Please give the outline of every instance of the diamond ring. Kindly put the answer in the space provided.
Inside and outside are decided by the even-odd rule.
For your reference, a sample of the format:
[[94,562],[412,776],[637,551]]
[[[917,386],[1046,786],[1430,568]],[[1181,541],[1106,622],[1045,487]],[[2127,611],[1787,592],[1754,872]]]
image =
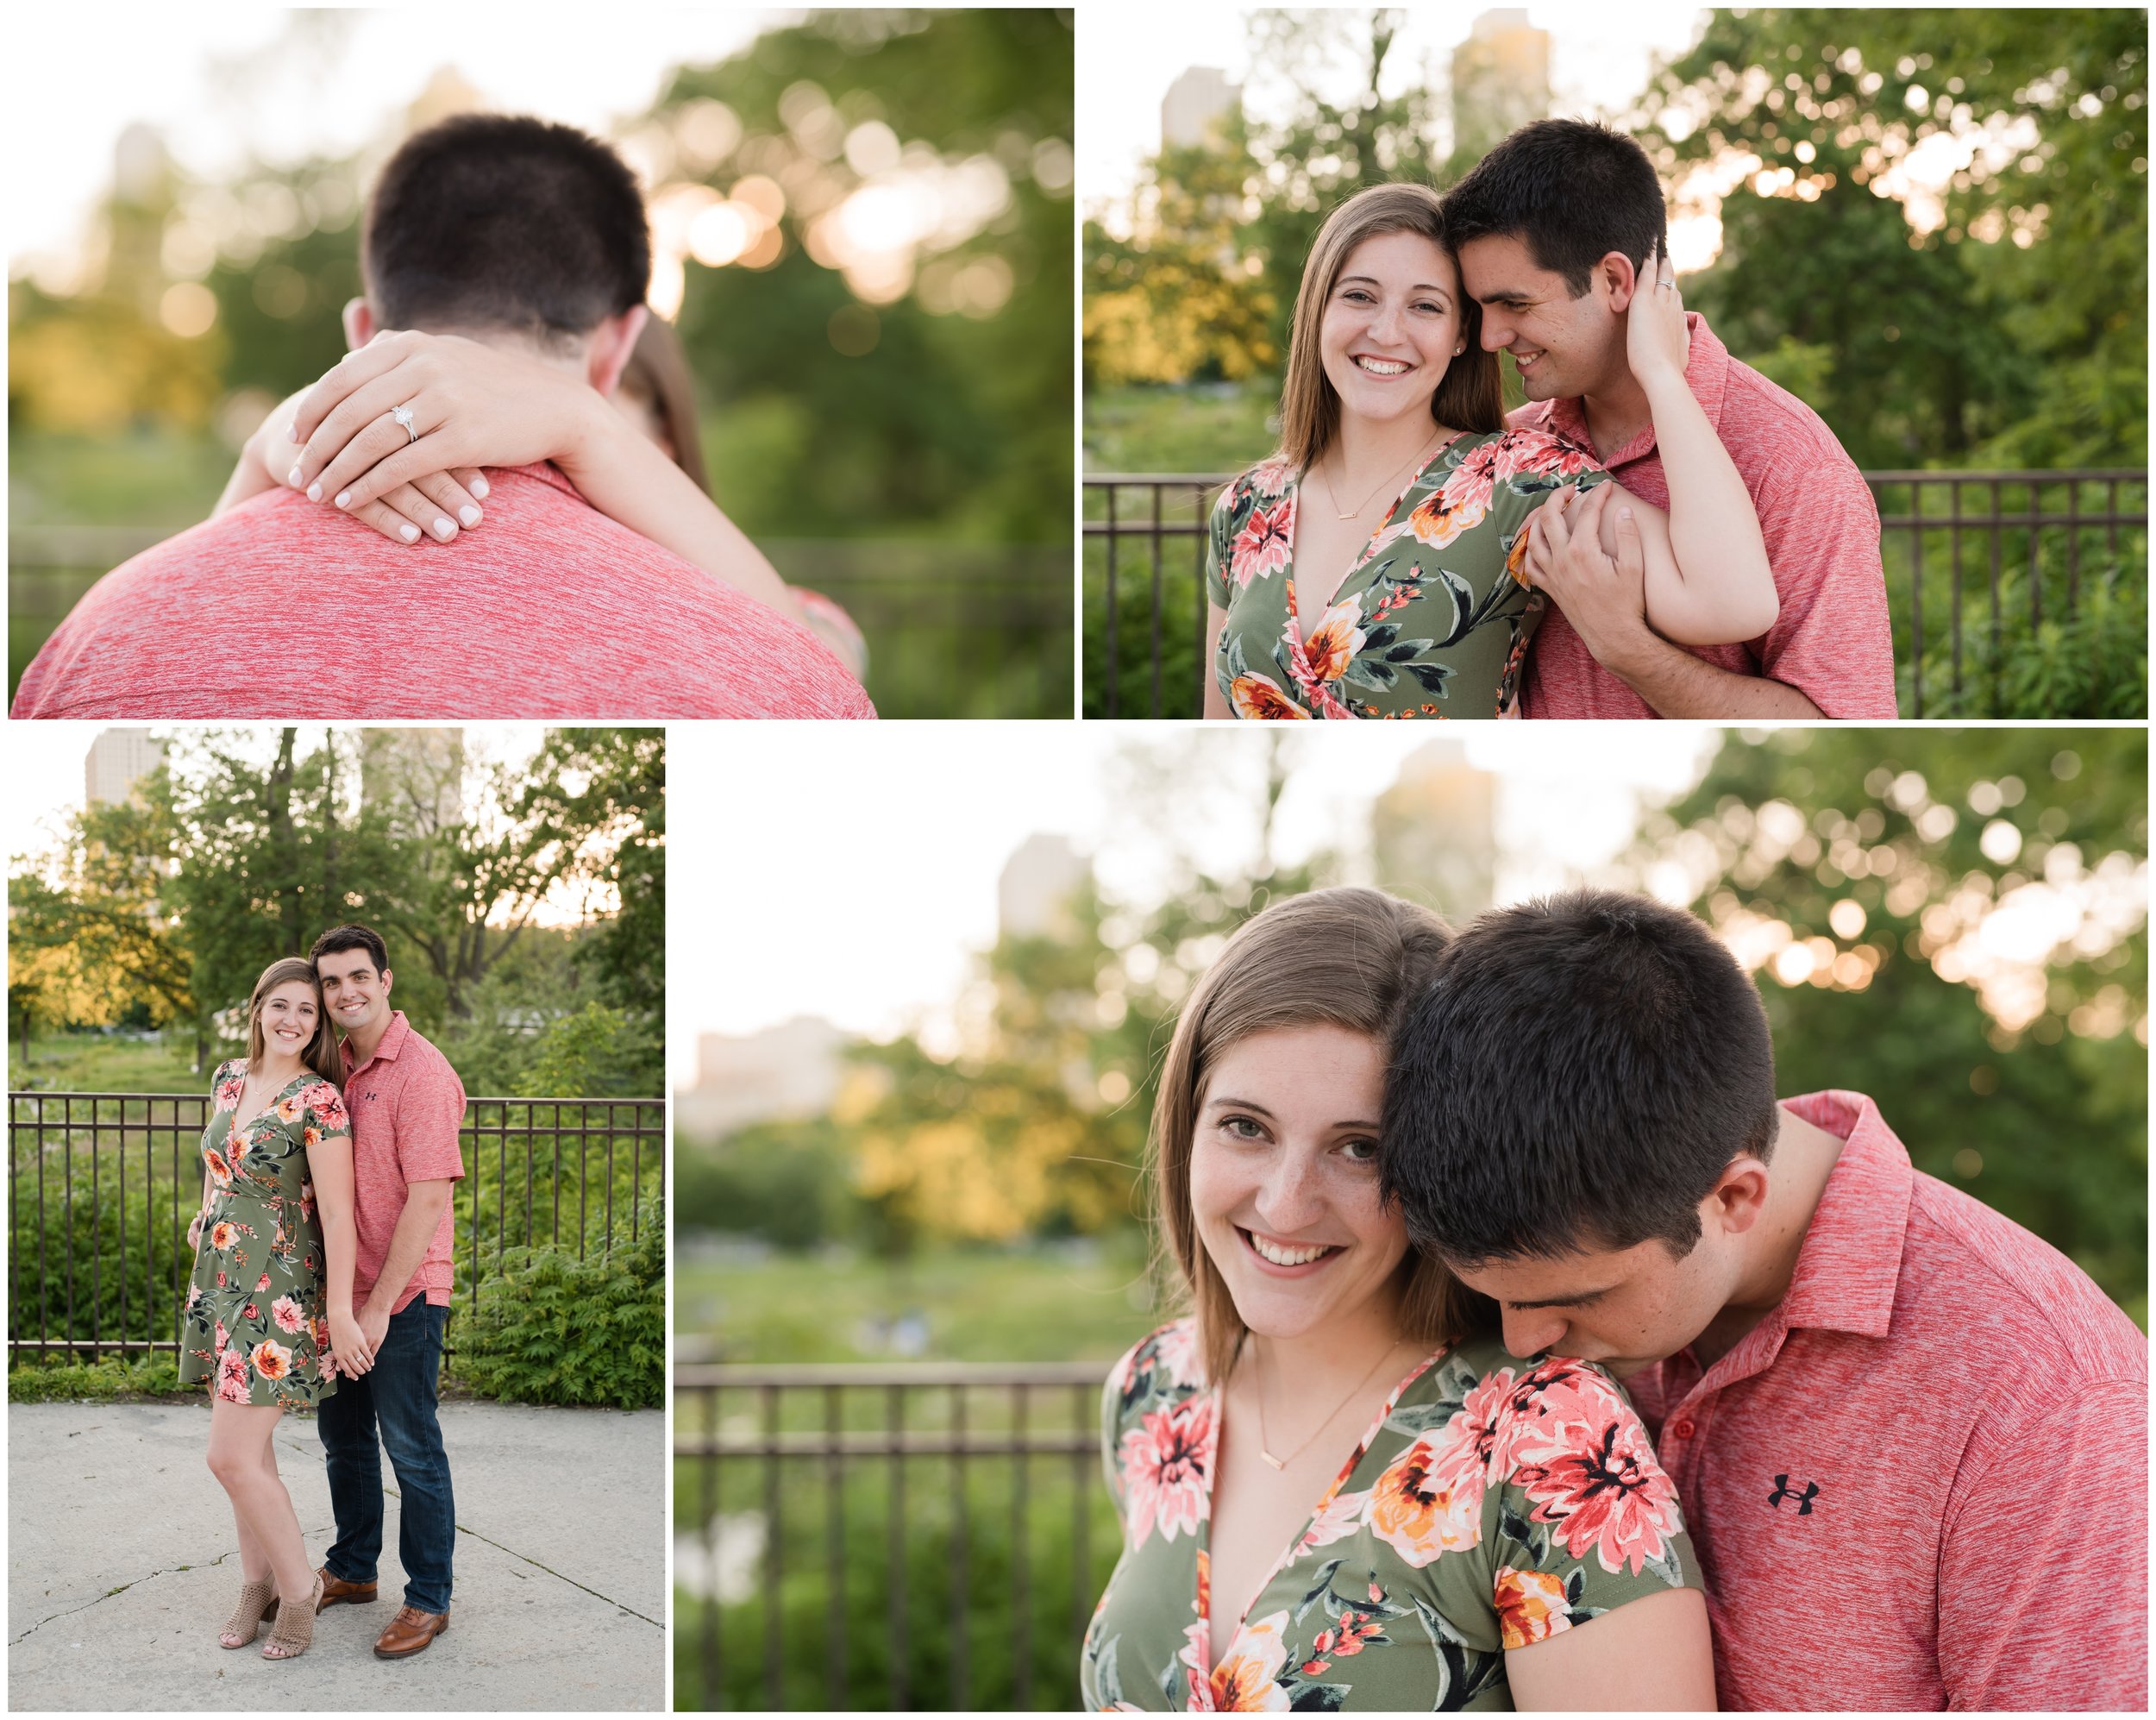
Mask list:
[[392,410],[390,415],[394,420],[407,430],[410,443],[420,439],[415,426],[412,412],[409,403]]

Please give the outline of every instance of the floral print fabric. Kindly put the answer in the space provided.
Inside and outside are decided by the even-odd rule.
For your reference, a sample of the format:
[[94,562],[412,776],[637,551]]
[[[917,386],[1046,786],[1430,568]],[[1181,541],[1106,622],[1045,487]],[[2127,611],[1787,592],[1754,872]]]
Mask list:
[[1300,476],[1282,461],[1263,462],[1238,478],[1219,497],[1210,517],[1207,587],[1212,602],[1227,612],[1213,669],[1222,694],[1237,717],[1282,719],[1499,716],[1515,698],[1526,651],[1546,599],[1524,582],[1525,528],[1534,510],[1560,486],[1583,490],[1608,479],[1589,453],[1546,431],[1512,430],[1462,436],[1437,451],[1412,478],[1304,640],[1293,562]]
[[1558,1358],[1523,1364],[1488,1340],[1428,1358],[1396,1391],[1269,1577],[1217,1665],[1207,1665],[1212,1584],[1207,1545],[1219,1397],[1200,1378],[1193,1326],[1185,1320],[1148,1336],[1116,1366],[1103,1397],[1105,1469],[1125,1523],[1125,1547],[1085,1636],[1081,1680],[1087,1708],[1214,1711],[1306,1708],[1413,1711],[1511,1708],[1502,1653],[1544,1640],[1639,1597],[1699,1582],[1674,1491],[1622,1390],[1594,1365]]
[[221,1064],[215,1076],[213,1114],[201,1142],[214,1193],[185,1308],[179,1376],[183,1382],[209,1380],[216,1397],[233,1403],[310,1408],[334,1390],[324,1293],[325,1249],[316,1212],[307,1153],[326,1139],[349,1134],[348,1120],[337,1087],[310,1071],[303,1072],[242,1130],[238,1119],[248,1071],[244,1059]]

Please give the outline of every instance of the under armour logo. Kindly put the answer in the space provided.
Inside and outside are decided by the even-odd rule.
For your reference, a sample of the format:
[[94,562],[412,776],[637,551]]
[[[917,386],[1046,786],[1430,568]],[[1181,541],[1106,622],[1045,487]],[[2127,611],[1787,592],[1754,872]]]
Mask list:
[[1777,1510],[1783,1498],[1796,1498],[1798,1502],[1796,1514],[1800,1516],[1811,1515],[1812,1502],[1820,1493],[1820,1487],[1815,1482],[1806,1484],[1801,1494],[1789,1488],[1788,1473],[1775,1476],[1776,1488],[1768,1497],[1769,1504]]

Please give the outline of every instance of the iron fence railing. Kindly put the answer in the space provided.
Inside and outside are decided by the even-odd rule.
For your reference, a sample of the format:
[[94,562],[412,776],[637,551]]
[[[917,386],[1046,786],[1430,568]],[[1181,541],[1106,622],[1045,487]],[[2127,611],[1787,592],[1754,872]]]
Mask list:
[[[1970,609],[1995,653],[2014,600],[2026,605],[2032,628],[2049,616],[2072,618],[2082,603],[2084,565],[2097,555],[2124,564],[2146,581],[2147,505],[2146,468],[2092,468],[2041,472],[1879,470],[1865,473],[1881,517],[1882,549],[1906,718],[1925,716],[1927,703],[1963,695]],[[1146,474],[1091,475],[1083,480],[1087,716],[1149,715],[1195,716],[1206,630],[1205,521],[1226,475]],[[1995,710],[1965,714],[2026,714]]]
[[[825,1365],[676,1365],[674,1403],[677,1536],[696,1550],[704,1587],[676,1609],[678,1708],[1073,1708],[1079,1642],[1118,1547],[1113,1511],[1100,1478],[1100,1396],[1106,1365],[1082,1364]],[[752,1522],[755,1579],[732,1598],[723,1593],[724,1536]],[[883,1614],[873,1625],[858,1604],[880,1598]]]
[[[179,1351],[182,1300],[194,1262],[185,1233],[201,1196],[200,1138],[210,1118],[210,1095],[12,1091],[9,1095],[9,1353]],[[639,1201],[663,1195],[665,1108],[661,1099],[471,1099],[460,1136],[466,1171],[454,1194],[458,1307],[476,1308],[486,1265],[502,1265],[510,1247],[529,1245],[603,1254],[640,1236]]]
[[[868,644],[868,689],[882,717],[1068,718],[1072,711],[1072,555],[1069,544],[988,544],[918,540],[779,540],[761,543],[787,581],[819,591],[847,608]],[[9,532],[9,697],[39,646],[99,576],[172,533],[137,527],[18,527]]]

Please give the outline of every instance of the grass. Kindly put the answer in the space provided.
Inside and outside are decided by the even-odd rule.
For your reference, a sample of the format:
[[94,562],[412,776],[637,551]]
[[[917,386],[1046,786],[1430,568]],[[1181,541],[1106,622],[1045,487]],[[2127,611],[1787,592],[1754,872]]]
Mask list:
[[176,531],[207,518],[235,462],[235,455],[210,434],[145,430],[108,439],[40,433],[12,437],[9,457],[9,519],[11,527],[92,524],[103,526],[136,526]]
[[[152,1040],[82,1033],[34,1039],[27,1056],[18,1043],[10,1049],[8,1066],[10,1089],[65,1092],[191,1094],[207,1091],[210,1071],[191,1069],[192,1039],[180,1035],[164,1035]],[[222,1048],[212,1046],[213,1058]]]
[[1083,432],[1083,464],[1086,474],[1145,473],[1232,474],[1249,466],[1273,449],[1276,436],[1268,422],[1278,405],[1278,380],[1269,377],[1242,382],[1089,390],[1086,395]]
[[1094,1257],[1044,1248],[1010,1252],[945,1249],[897,1264],[847,1256],[775,1254],[759,1260],[714,1262],[684,1248],[675,1262],[675,1330],[715,1336],[724,1360],[745,1363],[888,1361],[893,1354],[874,1340],[874,1326],[915,1310],[926,1323],[927,1342],[919,1359],[952,1361],[1112,1360],[1159,1321],[1142,1262],[1134,1252],[1105,1249]]

